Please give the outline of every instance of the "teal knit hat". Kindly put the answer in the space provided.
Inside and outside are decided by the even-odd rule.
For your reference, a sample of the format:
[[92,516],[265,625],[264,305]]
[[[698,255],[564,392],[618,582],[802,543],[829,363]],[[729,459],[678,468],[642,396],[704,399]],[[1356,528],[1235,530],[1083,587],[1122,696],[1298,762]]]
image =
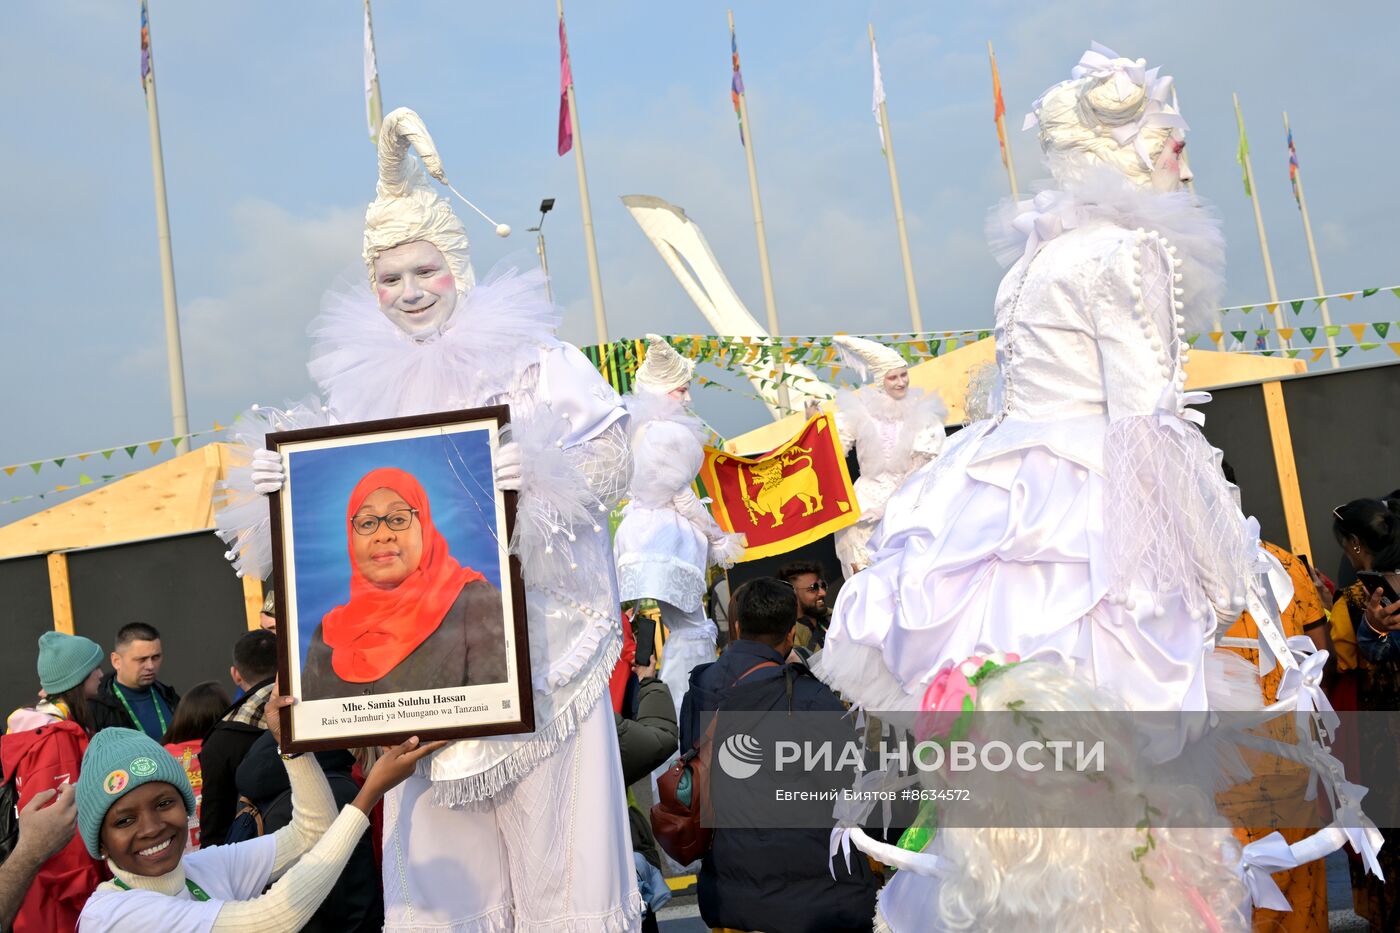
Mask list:
[[41,687],[52,697],[82,683],[92,671],[101,665],[104,653],[97,643],[85,637],[65,634],[50,630],[39,637],[37,670]]
[[164,781],[176,788],[183,796],[188,814],[193,815],[196,804],[194,793],[184,769],[169,752],[142,731],[114,727],[101,730],[93,737],[82,759],[80,776],[76,786],[79,832],[90,855],[99,859],[100,830],[107,811],[124,795],[142,784]]

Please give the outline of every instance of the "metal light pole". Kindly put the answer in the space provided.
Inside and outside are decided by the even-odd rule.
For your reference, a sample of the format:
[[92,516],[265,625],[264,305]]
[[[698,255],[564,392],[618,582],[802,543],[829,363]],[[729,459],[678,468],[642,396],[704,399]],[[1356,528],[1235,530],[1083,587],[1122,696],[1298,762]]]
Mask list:
[[541,218],[537,226],[528,228],[527,232],[535,232],[537,236],[537,252],[542,270],[546,280],[546,290],[548,298],[552,303],[552,285],[549,278],[549,271],[544,237],[542,231],[542,227],[546,214],[554,208],[555,198],[544,198],[541,202],[539,207]]

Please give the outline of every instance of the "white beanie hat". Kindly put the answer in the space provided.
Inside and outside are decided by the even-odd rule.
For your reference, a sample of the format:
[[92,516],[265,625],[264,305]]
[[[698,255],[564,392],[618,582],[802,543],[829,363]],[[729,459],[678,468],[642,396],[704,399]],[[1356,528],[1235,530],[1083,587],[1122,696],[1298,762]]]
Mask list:
[[897,352],[883,345],[866,339],[844,335],[838,335],[832,338],[842,352],[844,362],[858,373],[861,379],[870,382],[881,382],[889,373],[909,367],[907,361]]
[[[419,115],[409,108],[398,108],[384,118],[378,142],[379,176],[376,199],[367,207],[363,255],[373,285],[375,259],[381,252],[409,242],[426,241],[441,251],[456,282],[458,293],[465,295],[475,284],[466,230],[447,199],[431,186],[423,170],[452,190],[434,143]],[[498,235],[507,237],[511,228],[501,223],[495,228]],[[417,152],[422,165],[408,156],[410,146]],[[478,209],[463,197],[464,202],[480,213]]]
[[643,361],[636,373],[635,382],[638,387],[657,394],[664,394],[686,385],[691,381],[696,363],[682,356],[661,336],[648,333],[646,337],[648,348]]

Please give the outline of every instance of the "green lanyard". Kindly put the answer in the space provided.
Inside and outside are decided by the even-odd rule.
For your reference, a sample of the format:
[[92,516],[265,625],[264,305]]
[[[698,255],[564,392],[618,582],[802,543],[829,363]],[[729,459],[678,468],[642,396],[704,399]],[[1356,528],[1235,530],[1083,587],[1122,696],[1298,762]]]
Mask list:
[[[145,730],[114,678],[112,685],[113,691],[138,730]],[[158,720],[162,737],[167,730],[167,724],[161,708],[160,699],[151,687],[151,698]]]
[[[186,886],[194,900],[202,902],[211,900],[210,896],[194,882],[187,878],[185,881]],[[132,890],[128,885],[119,879],[114,879],[113,882],[118,888],[124,891],[128,891]]]

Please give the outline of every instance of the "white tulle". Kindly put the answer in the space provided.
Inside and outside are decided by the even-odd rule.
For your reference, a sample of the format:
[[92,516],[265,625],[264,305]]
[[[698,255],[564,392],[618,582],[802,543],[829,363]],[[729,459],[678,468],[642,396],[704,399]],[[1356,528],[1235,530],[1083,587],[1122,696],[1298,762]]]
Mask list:
[[556,346],[554,331],[560,320],[544,289],[544,275],[536,268],[521,268],[513,258],[502,261],[459,301],[453,316],[440,332],[419,341],[407,335],[382,314],[362,274],[344,276],[323,298],[321,314],[311,324],[312,348],[308,371],[326,395],[330,409],[343,421],[358,421],[451,410],[480,405],[487,398],[507,391],[527,368],[537,362],[541,347]]
[[240,577],[267,579],[272,571],[272,548],[268,497],[254,491],[250,463],[252,451],[266,447],[266,434],[276,432],[325,426],[333,421],[315,397],[309,397],[299,402],[287,404],[284,408],[256,407],[244,412],[230,431],[229,453],[233,461],[227,470],[225,479],[216,484],[213,500],[216,533],[230,548],[228,555]]
[[1219,219],[1210,206],[1191,191],[1161,193],[1134,185],[1110,166],[1087,172],[1066,191],[1045,188],[1032,200],[1017,202],[1005,201],[992,212],[988,220],[988,237],[995,256],[1006,267],[1025,255],[1028,238],[1025,228],[1019,229],[1012,222],[1027,212],[1046,215],[1065,230],[1102,222],[1128,229],[1140,228],[1159,231],[1180,253],[1183,275],[1181,299],[1187,330],[1196,333],[1210,330],[1224,289],[1225,246]]

